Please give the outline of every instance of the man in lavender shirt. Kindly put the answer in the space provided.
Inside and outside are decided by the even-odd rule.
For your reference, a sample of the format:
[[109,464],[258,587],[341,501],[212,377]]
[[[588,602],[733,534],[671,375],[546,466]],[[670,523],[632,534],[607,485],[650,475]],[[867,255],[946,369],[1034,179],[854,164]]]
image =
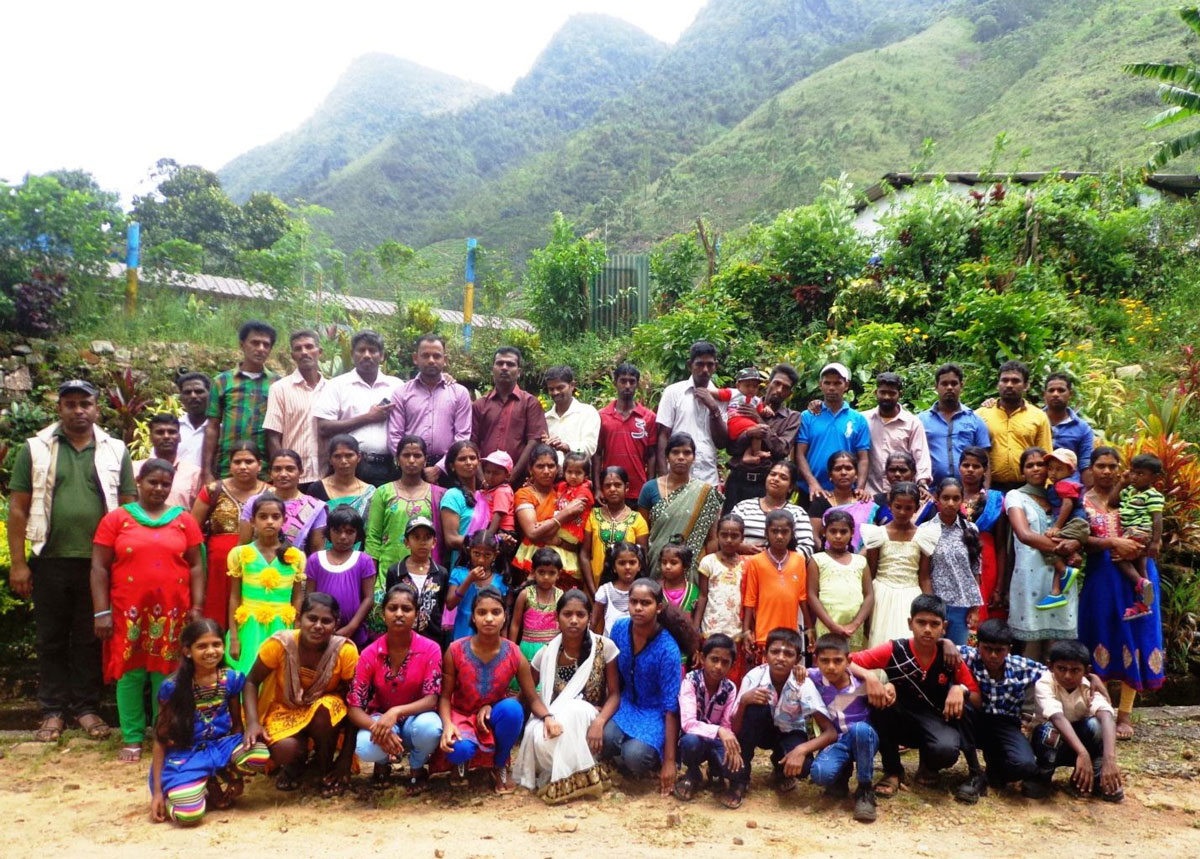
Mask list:
[[465,387],[450,380],[444,375],[446,356],[444,339],[438,334],[425,334],[418,339],[413,357],[418,374],[415,378],[396,384],[391,397],[394,404],[388,423],[388,446],[394,454],[397,444],[407,434],[416,434],[425,439],[427,447],[427,464],[433,473],[429,480],[436,480],[435,463],[442,459],[453,442],[470,438],[472,417],[470,396]]

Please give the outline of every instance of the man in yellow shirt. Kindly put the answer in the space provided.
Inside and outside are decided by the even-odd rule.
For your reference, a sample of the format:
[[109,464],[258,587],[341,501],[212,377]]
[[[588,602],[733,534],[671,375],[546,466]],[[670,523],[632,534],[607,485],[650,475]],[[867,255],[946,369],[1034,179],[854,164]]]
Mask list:
[[1003,491],[1019,487],[1025,482],[1019,466],[1020,455],[1029,447],[1040,447],[1048,451],[1053,448],[1051,427],[1045,412],[1026,402],[1025,395],[1028,388],[1029,372],[1028,366],[1019,361],[1007,361],[999,368],[998,391],[999,398],[995,405],[978,409],[976,413],[985,423],[991,437],[991,487]]

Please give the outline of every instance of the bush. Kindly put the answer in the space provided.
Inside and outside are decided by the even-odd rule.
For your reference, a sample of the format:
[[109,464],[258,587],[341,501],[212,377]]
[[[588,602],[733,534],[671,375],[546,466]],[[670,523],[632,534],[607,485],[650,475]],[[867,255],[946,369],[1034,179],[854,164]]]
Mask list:
[[719,369],[727,374],[742,366],[758,364],[762,355],[759,342],[752,334],[754,327],[749,317],[731,298],[722,294],[697,291],[687,296],[669,313],[636,327],[633,332],[633,357],[641,366],[656,369],[667,383],[687,378],[687,361],[691,344],[698,340],[707,340],[715,344],[718,350]]
[[591,280],[602,271],[606,256],[603,243],[575,237],[574,228],[560,213],[556,213],[552,227],[552,238],[544,248],[532,252],[524,282],[525,296],[533,322],[548,339],[569,339],[586,331],[590,312]]
[[65,274],[35,268],[26,280],[11,287],[14,323],[19,332],[31,336],[44,337],[61,329],[65,323],[66,302],[68,295],[68,280]]

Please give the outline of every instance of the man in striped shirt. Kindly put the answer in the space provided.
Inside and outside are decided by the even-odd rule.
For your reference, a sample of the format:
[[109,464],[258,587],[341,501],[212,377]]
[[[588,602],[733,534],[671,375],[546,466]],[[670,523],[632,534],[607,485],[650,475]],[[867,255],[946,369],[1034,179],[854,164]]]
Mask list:
[[264,425],[268,459],[281,449],[295,450],[302,458],[301,486],[321,479],[321,464],[324,459],[313,414],[313,406],[328,382],[320,372],[319,363],[322,351],[317,331],[306,329],[293,333],[290,338],[290,350],[296,369],[290,374],[270,386]]

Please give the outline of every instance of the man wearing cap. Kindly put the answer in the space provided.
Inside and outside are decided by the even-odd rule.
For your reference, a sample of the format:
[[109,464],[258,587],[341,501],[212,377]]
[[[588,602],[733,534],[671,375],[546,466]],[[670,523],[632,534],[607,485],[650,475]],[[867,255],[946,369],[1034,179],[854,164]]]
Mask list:
[[998,375],[998,400],[996,405],[979,409],[977,413],[987,426],[992,445],[991,464],[991,487],[1006,492],[1025,484],[1019,463],[1022,452],[1031,447],[1039,447],[1045,450],[1051,449],[1053,444],[1050,423],[1046,413],[1026,402],[1025,395],[1028,387],[1029,373],[1028,366],[1019,361],[1008,361],[1001,365]]
[[557,451],[558,460],[561,466],[564,454],[570,452],[581,452],[591,458],[597,450],[601,423],[599,412],[592,406],[578,400],[575,396],[576,389],[573,371],[567,365],[546,369],[544,376],[546,390],[552,401],[552,407],[544,413],[547,426],[546,443]]
[[334,435],[345,433],[354,436],[359,443],[361,459],[355,473],[358,479],[378,487],[399,477],[394,448],[389,450],[388,425],[394,406],[392,394],[400,379],[380,372],[385,356],[383,339],[376,331],[364,330],[356,333],[350,342],[355,368],[330,380],[314,404],[313,411],[322,446]]
[[719,389],[711,381],[717,369],[716,346],[706,341],[696,341],[690,348],[687,365],[690,375],[688,379],[666,386],[660,400],[657,418],[659,427],[657,457],[657,471],[665,475],[668,442],[672,433],[685,432],[692,436],[696,448],[692,476],[715,486],[719,483],[717,464],[717,450],[728,443],[726,420],[726,405],[715,400],[715,392]]
[[[445,341],[441,335],[430,333],[418,338],[412,360],[418,371],[415,378],[397,384],[392,393],[393,407],[387,425],[388,449],[395,455],[401,439],[408,434],[417,434],[426,441],[427,467],[432,467],[442,459],[455,442],[470,438],[472,422],[471,397],[465,387],[451,380],[445,375],[446,361]],[[438,479],[435,473],[426,475],[426,479]]]
[[1072,478],[1087,486],[1091,484],[1090,468],[1094,443],[1093,428],[1069,406],[1073,393],[1072,379],[1066,373],[1056,372],[1047,376],[1043,393],[1044,411],[1050,423],[1054,449],[1069,449],[1075,453],[1078,467]]
[[957,477],[962,451],[968,447],[975,446],[988,451],[991,447],[991,439],[986,425],[976,413],[961,403],[964,376],[961,368],[953,363],[941,365],[935,372],[935,383],[938,402],[918,415],[925,430],[931,460],[933,484],[947,477]]
[[636,366],[628,362],[619,364],[613,371],[616,398],[599,411],[601,424],[596,455],[593,459],[593,486],[598,490],[602,484],[601,474],[609,466],[623,467],[629,478],[626,491],[626,501],[632,507],[636,507],[636,501],[642,487],[655,473],[658,426],[655,412],[635,401],[641,373]]
[[871,498],[867,485],[871,440],[869,428],[864,417],[844,401],[851,380],[850,371],[842,363],[832,362],[823,367],[820,376],[822,399],[819,413],[805,412],[802,416],[796,439],[795,458],[810,499],[828,496],[834,488],[828,472],[828,458],[838,451],[847,451],[855,455],[857,471],[856,492],[863,501]]
[[[96,388],[89,382],[77,379],[61,383],[56,410],[59,420],[37,433],[18,449],[11,478],[8,536],[11,557],[10,586],[19,597],[32,597],[39,676],[38,698],[43,718],[34,739],[44,742],[56,741],[60,736],[70,715],[93,740],[107,737],[110,730],[97,713],[102,692],[101,645],[95,634],[90,576],[93,536],[103,514],[137,498],[130,457],[124,443],[96,426],[99,413]],[[32,555],[26,560],[26,539],[32,544]]]
[[899,401],[904,383],[898,374],[890,372],[879,373],[876,379],[876,407],[863,413],[869,427],[871,441],[867,487],[871,494],[887,492],[891,486],[886,474],[886,462],[893,453],[902,452],[911,455],[916,464],[916,482],[928,491],[932,481],[931,461],[925,430],[917,416],[903,408]]
[[[789,364],[779,364],[772,371],[763,396],[763,405],[771,410],[771,416],[760,415],[753,407],[736,407],[738,415],[755,422],[737,438],[729,441],[730,469],[725,485],[725,512],[730,511],[737,502],[750,498],[759,498],[765,495],[765,479],[774,464],[791,457],[801,420],[800,413],[785,406],[790,398],[799,377],[795,369]],[[755,438],[760,439],[763,451],[770,453],[770,460],[753,465],[743,460],[745,454]]]

